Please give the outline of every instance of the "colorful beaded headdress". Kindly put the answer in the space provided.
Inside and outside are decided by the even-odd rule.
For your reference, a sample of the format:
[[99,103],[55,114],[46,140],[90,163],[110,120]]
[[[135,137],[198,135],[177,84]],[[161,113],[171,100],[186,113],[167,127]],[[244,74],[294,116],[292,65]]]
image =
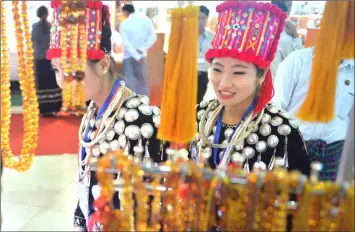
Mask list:
[[[216,33],[212,42],[212,48],[206,54],[206,58],[210,63],[213,58],[228,57],[236,58],[242,61],[255,64],[262,70],[269,67],[274,58],[281,32],[282,32],[287,15],[275,5],[268,3],[245,1],[227,1],[216,7],[219,14],[218,21],[216,28]],[[254,113],[260,112],[265,105],[270,101],[273,95],[273,89],[271,73],[269,69],[261,87],[260,92],[259,100]]]
[[[85,40],[87,44],[87,59],[92,60],[100,60],[104,57],[105,53],[109,53],[111,50],[111,43],[107,41],[103,44],[102,38],[103,30],[103,24],[110,24],[110,16],[108,7],[103,4],[101,0],[85,1],[86,6],[75,6],[84,8],[85,12],[84,17],[78,17],[78,22],[85,20],[86,36]],[[71,55],[70,42],[70,35],[65,36],[67,41],[62,40],[61,28],[66,27],[69,34],[72,30],[70,28],[73,24],[67,21],[63,22],[64,15],[62,15],[63,8],[62,7],[62,1],[58,0],[51,0],[51,7],[54,9],[53,14],[53,22],[50,39],[50,47],[47,53],[47,59],[57,58],[61,57],[63,47],[67,47],[66,52],[68,59]],[[80,40],[80,32],[78,28],[74,29],[78,34],[77,38],[78,44]],[[80,53],[79,49],[81,46],[78,46],[78,57]]]

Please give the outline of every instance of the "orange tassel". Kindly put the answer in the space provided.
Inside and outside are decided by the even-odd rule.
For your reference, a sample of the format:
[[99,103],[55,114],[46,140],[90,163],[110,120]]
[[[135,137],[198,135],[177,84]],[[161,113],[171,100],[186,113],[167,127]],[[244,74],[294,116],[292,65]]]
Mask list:
[[[158,134],[158,138],[167,141],[182,143],[190,142],[194,137],[196,133],[196,124],[197,84],[197,70],[198,48],[198,23],[199,7],[195,6],[189,6],[182,10],[184,20],[181,19],[182,27],[179,29],[174,22],[177,23],[173,17],[171,36],[170,34],[169,49],[164,78],[165,78],[162,108],[162,116]],[[178,48],[176,44],[172,44],[175,39],[179,41]],[[170,50],[171,47],[175,49]]]
[[161,109],[161,120],[159,129],[158,134],[158,138],[165,141],[172,141],[172,135],[173,124],[175,119],[176,109],[174,106],[175,88],[174,83],[174,72],[177,68],[176,65],[178,64],[177,59],[180,46],[182,30],[182,8],[176,8],[172,9],[171,16],[172,21],[171,24],[171,31],[169,41],[169,48],[166,60],[164,74],[164,83],[162,100]]
[[334,118],[335,104],[335,100],[338,69],[342,59],[347,59],[354,58],[354,1],[327,1],[324,12],[323,18],[321,22],[321,28],[320,35],[315,48],[315,52],[313,61],[312,76],[309,90],[306,98],[297,115],[298,118],[304,121],[315,122],[329,122]]

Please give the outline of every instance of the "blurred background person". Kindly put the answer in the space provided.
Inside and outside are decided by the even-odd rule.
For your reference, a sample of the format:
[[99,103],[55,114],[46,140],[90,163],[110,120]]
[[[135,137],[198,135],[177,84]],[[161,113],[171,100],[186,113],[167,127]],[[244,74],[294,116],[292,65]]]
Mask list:
[[32,25],[32,31],[31,35],[34,48],[35,66],[35,71],[37,91],[39,106],[40,113],[42,117],[56,116],[60,109],[62,105],[62,91],[56,83],[55,74],[52,68],[50,61],[46,59],[46,53],[49,48],[50,40],[50,32],[51,26],[47,19],[48,17],[48,9],[44,6],[42,6],[37,9],[37,16],[40,20]]
[[206,93],[208,82],[208,76],[207,72],[209,65],[206,60],[205,57],[206,52],[211,48],[211,43],[213,39],[213,33],[205,29],[208,22],[209,13],[210,13],[209,9],[205,6],[201,5],[203,6],[200,6],[199,23],[198,28],[199,26],[199,42],[198,65],[198,91],[197,102],[200,103],[203,99],[203,98]]
[[[298,34],[297,30],[297,26],[291,21],[290,20],[286,20],[285,26],[283,31],[280,36],[279,42],[275,56],[274,60],[271,65],[271,69],[273,78],[273,82],[275,79],[278,67],[281,62],[291,53],[296,50],[303,48],[303,44],[301,39]],[[292,5],[292,1],[275,0],[271,1],[271,3],[278,6],[278,7],[289,16],[291,11]]]
[[121,35],[123,46],[123,52],[122,73],[127,87],[131,89],[135,93],[147,96],[149,97],[149,85],[147,75],[147,62],[146,58],[148,49],[156,42],[156,33],[152,22],[146,15],[135,13],[135,9],[133,5],[127,4],[122,7],[122,13],[126,19],[120,24],[119,32]]

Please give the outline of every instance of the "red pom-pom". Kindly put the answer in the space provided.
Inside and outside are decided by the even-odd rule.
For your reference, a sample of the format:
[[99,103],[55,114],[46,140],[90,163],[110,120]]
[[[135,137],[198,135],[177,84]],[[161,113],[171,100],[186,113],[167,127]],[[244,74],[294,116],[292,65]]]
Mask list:
[[102,9],[103,5],[102,1],[100,0],[91,0],[90,2],[90,0],[86,2],[86,4],[87,8],[94,9]]
[[105,52],[101,50],[91,50],[87,52],[87,58],[91,60],[99,60],[103,59],[104,55],[105,57]]
[[61,1],[59,0],[52,0],[51,3],[51,7],[53,8],[57,8],[61,5]]

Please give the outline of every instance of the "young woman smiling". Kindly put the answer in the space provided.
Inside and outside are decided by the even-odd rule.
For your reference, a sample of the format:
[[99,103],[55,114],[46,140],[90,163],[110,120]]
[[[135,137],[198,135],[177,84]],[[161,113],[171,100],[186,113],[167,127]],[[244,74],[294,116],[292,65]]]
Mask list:
[[296,121],[289,117],[288,113],[268,103],[273,95],[273,89],[271,72],[269,67],[274,57],[280,35],[283,29],[286,16],[277,6],[266,3],[262,3],[243,1],[229,1],[221,4],[217,7],[219,17],[215,35],[211,48],[206,54],[206,59],[210,62],[209,79],[215,92],[217,99],[208,102],[204,101],[199,104],[197,112],[199,137],[192,145],[191,156],[198,162],[202,162],[213,169],[225,167],[231,163],[241,163],[247,174],[254,168],[265,169],[273,169],[276,157],[282,157],[284,166],[291,170],[296,169],[307,175],[310,173],[310,163],[302,137],[297,128]]

